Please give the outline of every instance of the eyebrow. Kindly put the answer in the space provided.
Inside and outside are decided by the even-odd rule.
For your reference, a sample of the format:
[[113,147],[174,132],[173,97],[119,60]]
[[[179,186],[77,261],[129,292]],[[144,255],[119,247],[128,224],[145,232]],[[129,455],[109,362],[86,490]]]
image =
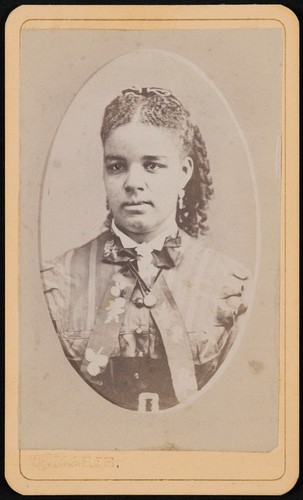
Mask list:
[[148,160],[160,160],[167,159],[167,157],[165,156],[148,155],[147,155],[145,155],[144,154],[143,159]]
[[[167,157],[166,156],[148,155],[144,155],[142,158],[145,160],[150,160],[148,161],[156,160],[160,160],[167,159]],[[125,160],[125,157],[121,155],[109,154],[105,156],[105,160]]]
[[105,160],[124,160],[125,158],[123,156],[119,155],[114,155],[110,154],[105,156]]

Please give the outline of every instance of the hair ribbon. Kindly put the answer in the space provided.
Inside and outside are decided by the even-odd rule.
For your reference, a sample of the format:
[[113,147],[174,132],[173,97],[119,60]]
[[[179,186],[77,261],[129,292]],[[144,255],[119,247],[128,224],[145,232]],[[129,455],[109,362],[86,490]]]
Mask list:
[[122,95],[131,94],[142,95],[140,96],[146,97],[150,97],[154,95],[162,96],[163,97],[172,96],[172,93],[168,90],[160,88],[154,87],[145,87],[133,86],[122,90]]

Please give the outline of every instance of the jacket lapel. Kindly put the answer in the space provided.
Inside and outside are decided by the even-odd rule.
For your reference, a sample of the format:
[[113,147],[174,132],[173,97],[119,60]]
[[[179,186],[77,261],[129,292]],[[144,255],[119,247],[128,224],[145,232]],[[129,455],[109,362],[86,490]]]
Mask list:
[[164,345],[171,374],[172,381],[177,399],[181,402],[186,399],[197,391],[197,385],[194,366],[189,339],[182,317],[171,293],[166,283],[164,276],[161,275],[153,287],[152,292],[157,301],[155,306],[151,310],[152,316],[161,334]]
[[129,273],[125,273],[122,269],[113,273],[109,282],[100,305],[93,330],[91,333],[80,369],[86,379],[95,384],[99,385],[102,383],[99,375],[105,371],[109,359],[117,350],[117,355],[119,354],[118,339],[121,327],[124,321],[125,313],[132,296],[136,283],[136,279]]

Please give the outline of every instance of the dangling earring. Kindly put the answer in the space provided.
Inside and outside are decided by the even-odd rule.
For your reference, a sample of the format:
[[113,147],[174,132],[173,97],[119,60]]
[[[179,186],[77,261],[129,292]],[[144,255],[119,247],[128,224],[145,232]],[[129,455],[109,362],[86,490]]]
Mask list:
[[184,206],[183,200],[185,193],[184,189],[181,189],[178,194],[178,206],[179,210],[181,210],[185,207]]

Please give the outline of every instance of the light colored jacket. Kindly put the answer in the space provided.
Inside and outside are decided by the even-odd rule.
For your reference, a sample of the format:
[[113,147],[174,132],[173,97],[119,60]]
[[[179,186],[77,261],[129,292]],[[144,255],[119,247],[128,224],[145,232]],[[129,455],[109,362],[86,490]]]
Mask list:
[[[47,304],[58,336],[67,358],[86,381],[101,394],[102,376],[111,357],[134,357],[138,352],[135,332],[143,323],[149,332],[148,347],[144,352],[156,359],[166,355],[176,396],[180,403],[202,387],[223,362],[238,333],[241,320],[247,309],[249,289],[249,273],[242,265],[180,231],[180,244],[167,245],[167,259],[171,261],[170,266],[164,264],[164,269],[153,289],[157,302],[151,310],[143,306],[139,311],[133,300],[140,294],[135,279],[124,266],[128,258],[118,259],[119,243],[111,231],[106,232],[79,248],[71,250],[42,267],[42,280]],[[202,375],[198,381],[194,371],[198,366]]]

